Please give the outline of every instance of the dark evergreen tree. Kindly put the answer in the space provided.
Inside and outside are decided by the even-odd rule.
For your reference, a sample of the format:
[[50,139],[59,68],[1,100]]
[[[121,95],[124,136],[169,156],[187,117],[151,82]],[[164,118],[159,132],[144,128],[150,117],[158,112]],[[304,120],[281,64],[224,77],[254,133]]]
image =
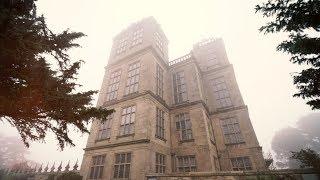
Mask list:
[[306,65],[305,69],[293,76],[293,81],[299,91],[293,95],[296,97],[300,97],[307,100],[307,104],[313,109],[320,109],[320,38],[319,34],[320,28],[320,0],[268,0],[268,2],[256,6],[256,12],[260,12],[266,17],[272,17],[273,21],[269,22],[264,26],[262,26],[259,30],[265,33],[287,32],[290,34],[288,40],[284,41],[278,45],[277,50],[285,52],[292,55],[290,61],[295,64]]
[[292,156],[291,158],[298,160],[301,164],[301,168],[308,167],[314,168],[320,175],[320,155],[314,151],[310,149],[301,149],[300,151],[296,152],[292,152]]
[[66,30],[60,33],[55,33],[49,29],[43,16],[37,15],[37,9],[34,0],[1,0],[0,3],[0,115],[0,121],[7,121],[17,129],[20,134],[25,145],[28,146],[30,141],[34,141],[43,140],[48,131],[52,131],[56,136],[60,147],[64,148],[66,144],[74,145],[68,134],[68,127],[73,126],[82,133],[87,132],[86,124],[93,118],[103,119],[113,111],[110,110],[92,107],[91,102],[96,91],[78,92],[75,89],[81,85],[76,83],[76,77],[82,61],[72,61],[68,54],[68,49],[79,47],[74,41],[84,36],[83,33]]

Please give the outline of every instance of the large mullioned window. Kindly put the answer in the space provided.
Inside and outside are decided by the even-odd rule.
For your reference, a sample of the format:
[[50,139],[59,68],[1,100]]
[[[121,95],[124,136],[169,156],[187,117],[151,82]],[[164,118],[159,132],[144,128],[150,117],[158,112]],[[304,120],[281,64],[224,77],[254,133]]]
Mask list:
[[221,119],[221,124],[223,132],[225,138],[226,144],[233,144],[244,143],[244,140],[242,135],[241,132],[238,120],[236,117],[232,117],[225,119]]
[[156,45],[162,54],[163,52],[164,54],[163,40],[159,33],[157,32],[155,32],[154,35],[155,40],[156,44]]
[[134,106],[128,106],[130,107],[123,108],[122,113],[121,121],[120,126],[120,130],[119,128],[120,133],[120,137],[122,135],[126,135],[134,133],[134,129],[135,115],[136,107]]
[[173,76],[174,91],[174,95],[175,103],[180,103],[186,101],[187,101],[187,89],[185,79],[184,71],[182,71],[175,73]]
[[128,75],[127,82],[126,84],[125,95],[132,94],[130,93],[138,92],[139,76],[140,62],[136,62],[130,65],[129,64]]
[[177,159],[177,171],[180,172],[187,172],[196,171],[197,168],[196,163],[196,159],[194,155],[189,155],[187,156],[178,156]]
[[101,140],[110,138],[111,132],[111,128],[113,116],[113,113],[107,116],[105,121],[101,122],[100,127],[98,133],[98,135],[97,140]]
[[117,98],[117,94],[120,82],[121,72],[121,70],[118,70],[111,73],[108,87],[107,92],[106,101],[109,101]]
[[176,128],[180,133],[180,140],[185,141],[183,140],[188,140],[193,139],[192,130],[191,119],[190,121],[189,113],[182,113],[177,115],[176,116]]
[[223,77],[220,77],[212,80],[213,90],[214,95],[217,103],[217,107],[219,108],[223,108],[232,106],[231,98],[230,97],[229,90],[227,88],[226,83]]
[[215,52],[211,52],[213,53],[208,54],[208,65],[209,67],[207,68],[212,67],[218,67],[219,65],[219,61]]
[[118,45],[116,51],[116,53],[117,55],[122,53],[125,52],[128,45],[128,41],[126,40],[129,38],[125,37],[123,38],[120,40],[119,39]]
[[96,156],[93,156],[92,159],[92,165],[90,169],[89,178],[90,179],[101,179],[103,174],[104,165],[105,161],[105,155],[100,155]]
[[119,179],[128,179],[130,175],[130,171],[131,157],[131,153],[120,153],[115,155],[114,175],[114,178]]
[[157,64],[156,69],[156,94],[162,98],[163,96],[163,70],[160,66],[160,65]]
[[249,157],[237,157],[235,158],[231,158],[231,160],[232,166],[234,171],[252,170],[252,165],[250,160]]
[[155,136],[160,139],[164,139],[165,133],[164,117],[164,111],[158,108],[156,108],[156,134]]
[[135,32],[134,30],[132,42],[131,46],[134,46],[139,44],[142,43],[143,39],[143,28],[141,28],[137,29]]

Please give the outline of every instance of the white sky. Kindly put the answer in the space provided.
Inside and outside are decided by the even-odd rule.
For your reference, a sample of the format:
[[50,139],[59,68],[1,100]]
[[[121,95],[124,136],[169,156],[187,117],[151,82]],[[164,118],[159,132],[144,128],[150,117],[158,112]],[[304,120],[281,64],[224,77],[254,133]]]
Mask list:
[[[259,14],[255,14],[254,7],[260,1],[246,0],[239,1],[231,0],[209,0],[205,1],[171,0],[154,1],[150,0],[116,0],[112,1],[106,0],[57,0],[53,1],[47,0],[38,0],[39,11],[45,15],[48,24],[52,29],[59,31],[69,28],[73,31],[79,31],[88,35],[79,41],[83,48],[71,51],[71,56],[77,59],[82,59],[86,62],[80,70],[79,81],[82,85],[84,90],[99,90],[101,85],[104,72],[104,67],[107,63],[113,36],[132,23],[145,17],[153,16],[161,26],[169,40],[169,58],[173,59],[187,53],[192,49],[192,45],[203,38],[212,37],[220,37],[224,40],[229,61],[234,65],[237,81],[245,102],[248,106],[251,119],[260,144],[265,152],[270,151],[270,145],[274,132],[289,125],[293,125],[299,118],[311,112],[310,108],[301,99],[293,98],[292,95],[295,91],[290,73],[297,71],[297,66],[293,65],[288,61],[289,57],[281,52],[276,51],[277,44],[287,36],[283,34],[271,35],[266,36],[258,32],[258,28],[267,21]],[[45,143],[32,143],[29,158],[38,162],[49,163],[71,160],[73,162],[77,159],[81,161],[87,137],[73,131],[72,136],[76,144],[74,148],[67,148],[62,152],[58,151],[57,141],[50,134]],[[1,123],[0,128],[5,135],[17,135],[16,130],[8,125]]]

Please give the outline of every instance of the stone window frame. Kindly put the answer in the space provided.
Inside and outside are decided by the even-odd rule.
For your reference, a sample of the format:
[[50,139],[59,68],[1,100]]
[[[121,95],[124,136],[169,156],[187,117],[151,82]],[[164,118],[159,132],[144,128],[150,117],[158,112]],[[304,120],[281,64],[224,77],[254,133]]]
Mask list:
[[212,52],[212,51],[210,48],[209,51],[207,55],[208,59],[207,58],[208,62],[208,68],[211,67],[216,67],[220,66],[220,60],[219,60],[217,55],[216,52]]
[[228,117],[220,119],[221,127],[222,132],[224,137],[225,143],[227,145],[240,144],[245,143],[245,141],[242,134],[240,126],[240,123],[237,117],[235,116],[232,116]]
[[143,41],[143,34],[144,30],[143,27],[141,27],[137,29],[132,33],[132,40],[131,47],[135,46],[142,43]]
[[176,130],[179,131],[180,136],[180,140],[181,142],[193,140],[193,136],[192,125],[190,116],[188,112],[183,112],[185,113],[180,113],[176,115],[175,114]]
[[165,141],[165,116],[164,118],[165,112],[163,110],[157,107],[156,108],[156,130],[155,137]]
[[101,179],[103,175],[104,166],[105,164],[106,154],[101,154],[103,155],[98,155],[92,156],[92,159],[90,167],[90,171],[88,175],[89,176],[88,179]]
[[[179,172],[196,172],[197,170],[197,168],[196,155],[186,155],[184,156],[177,156],[176,159],[177,160],[176,167],[176,171]],[[191,160],[193,160],[193,164],[192,162]]]
[[[134,134],[134,130],[135,118],[137,110],[137,109],[135,104],[127,106],[126,106],[122,108],[121,115],[119,131],[119,136],[125,136]],[[125,130],[128,129],[129,127],[129,130]],[[130,111],[127,110],[130,109]]]
[[222,76],[212,79],[211,80],[213,94],[215,98],[217,104],[216,104],[218,108],[226,108],[231,107],[233,106],[231,98],[229,89],[227,88],[227,84],[224,76]]
[[111,73],[108,85],[106,97],[106,101],[110,101],[116,99],[117,97],[117,93],[119,88],[121,76],[122,72],[121,69],[117,69],[119,70],[116,70]]
[[156,45],[162,54],[164,54],[164,50],[163,45],[163,43],[164,45],[163,40],[161,36],[158,32],[154,32],[154,40],[155,38]]
[[252,163],[249,156],[244,156],[240,157],[236,157],[230,158],[231,163],[232,167],[233,170],[236,171],[240,171],[247,170],[245,171],[252,170],[253,170]]
[[216,170],[220,171],[220,165],[219,158],[218,157],[214,155],[214,157],[213,155],[214,163]]
[[156,160],[155,161],[155,165],[156,173],[164,174],[165,173],[166,165],[166,155],[156,152],[155,155]]
[[176,104],[182,103],[188,101],[188,97],[187,88],[186,80],[184,70],[176,72],[173,74],[173,78],[174,96],[174,100]]
[[139,88],[140,71],[141,65],[140,61],[136,61],[130,64],[129,65],[127,72],[127,80],[126,82],[125,93],[123,94],[127,95],[138,92]]
[[163,80],[163,73],[164,71],[158,63],[156,66],[156,93],[159,97],[163,98],[164,91],[163,88],[164,85]]
[[110,139],[111,133],[112,121],[114,117],[114,113],[113,113],[109,115],[108,115],[104,121],[101,120],[100,122],[100,126],[98,131],[97,138],[98,142],[100,140]]
[[[132,152],[118,152],[120,153],[115,153],[114,160],[113,178],[116,179],[130,179],[130,174],[132,158]],[[122,168],[122,173],[121,171]],[[124,160],[123,158],[124,156]],[[130,158],[128,158],[129,156]],[[129,161],[127,160],[129,159]],[[117,158],[118,157],[120,158]]]
[[128,45],[128,37],[126,36],[124,37],[118,41],[118,44],[116,50],[116,54],[118,55],[126,51],[126,49]]
[[209,117],[208,116],[207,114],[207,119],[208,127],[209,131],[210,139],[212,141],[213,145],[216,141],[215,139],[213,126]]

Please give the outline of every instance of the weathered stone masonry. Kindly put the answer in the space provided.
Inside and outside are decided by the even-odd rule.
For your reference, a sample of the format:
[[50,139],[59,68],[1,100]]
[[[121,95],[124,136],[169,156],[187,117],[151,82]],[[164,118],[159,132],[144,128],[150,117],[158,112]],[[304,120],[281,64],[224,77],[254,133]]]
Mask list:
[[98,106],[115,109],[115,113],[103,124],[98,120],[93,122],[84,155],[80,172],[84,179],[146,179],[146,175],[158,173],[163,174],[181,173],[193,171],[200,172],[216,172],[234,170],[264,170],[265,166],[261,149],[250,120],[247,107],[244,103],[238,87],[232,66],[229,62],[221,39],[208,39],[194,45],[192,51],[186,55],[172,61],[168,62],[168,40],[158,24],[153,18],[147,18],[129,26],[115,37],[107,66],[105,68],[105,73],[98,101]]

